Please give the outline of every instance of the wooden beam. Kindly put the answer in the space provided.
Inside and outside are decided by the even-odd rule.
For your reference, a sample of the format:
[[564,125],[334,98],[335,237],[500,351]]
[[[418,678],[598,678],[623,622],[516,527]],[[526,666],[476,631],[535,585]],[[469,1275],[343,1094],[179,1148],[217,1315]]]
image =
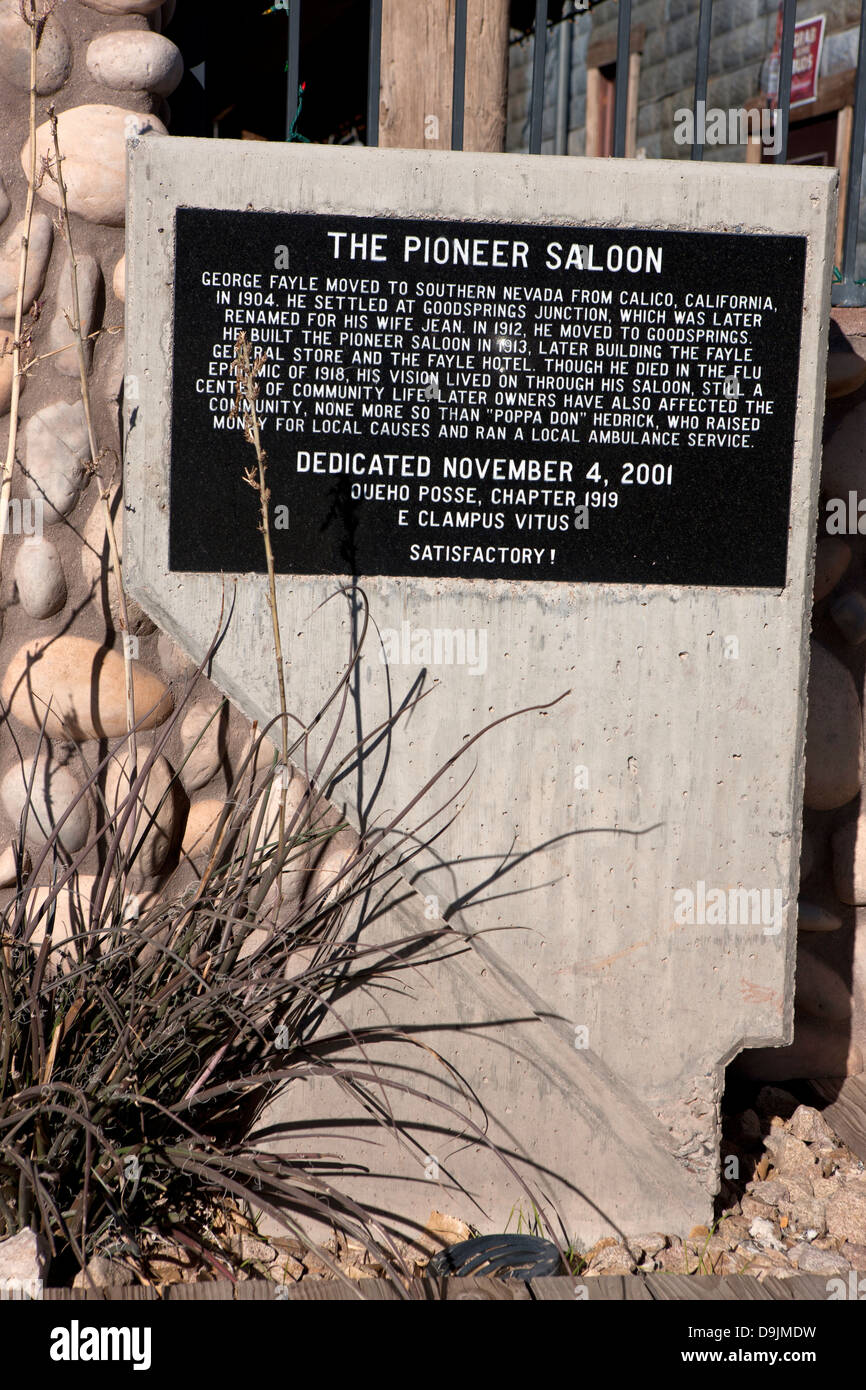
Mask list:
[[600,106],[601,76],[598,67],[588,67],[586,77],[585,153],[586,157],[597,157],[600,152]]
[[469,0],[467,25],[466,116],[464,149],[477,151],[502,152],[505,147],[507,96],[509,19],[509,0]]
[[[603,67],[615,62],[617,57],[617,42],[616,38],[593,42],[587,49],[585,61],[587,68]],[[645,25],[639,24],[632,27],[630,38],[630,54],[641,53],[645,45],[646,35]]]
[[853,106],[847,105],[839,110],[837,120],[835,164],[839,171],[838,214],[834,264],[841,269],[844,249],[845,215],[848,188],[850,153],[853,125]]
[[[393,148],[450,149],[451,131],[455,0],[429,0],[423,5],[408,4],[403,0],[383,0],[380,101],[380,145]],[[508,0],[468,0],[464,141],[465,150],[502,152],[505,136],[508,50]]]
[[641,56],[639,51],[631,51],[629,59],[627,105],[627,121],[625,151],[625,157],[634,158],[636,154],[636,145],[639,98],[639,87]]
[[[793,107],[790,114],[790,125],[834,112],[848,105],[853,105],[856,69],[850,69],[819,80],[816,101]],[[767,105],[766,95],[761,94],[747,100],[744,104],[745,110],[762,109]],[[708,107],[713,104],[708,100]]]

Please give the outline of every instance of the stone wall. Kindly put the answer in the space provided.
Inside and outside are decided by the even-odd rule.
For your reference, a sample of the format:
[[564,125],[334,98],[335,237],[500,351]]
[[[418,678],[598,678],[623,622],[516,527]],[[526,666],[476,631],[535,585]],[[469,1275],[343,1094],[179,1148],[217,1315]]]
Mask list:
[[[2,558],[0,673],[4,706],[12,715],[0,724],[0,899],[7,900],[15,883],[14,841],[43,713],[52,701],[29,815],[26,847],[32,859],[92,768],[123,741],[126,725],[122,638],[99,485],[86,471],[89,454],[77,355],[64,314],[71,306],[67,247],[60,229],[56,183],[44,176],[35,201],[26,296],[24,337],[33,363],[22,390],[11,506]],[[60,0],[45,24],[38,53],[37,158],[49,152],[48,109],[56,104],[79,279],[82,321],[91,334],[89,381],[101,477],[113,490],[111,509],[122,540],[120,404],[124,377],[124,247],[126,136],[138,130],[166,131],[171,114],[166,101],[184,72],[180,52],[163,31],[175,8],[148,0]],[[0,293],[0,343],[8,347],[13,335],[20,238],[27,193],[29,34],[15,0],[0,0]],[[160,814],[160,829],[140,861],[139,887],[151,890],[176,866],[222,805],[233,750],[248,733],[246,722],[227,710],[211,726],[181,774],[182,786]],[[166,720],[194,668],[133,603],[129,621],[137,646],[135,690],[138,711],[154,706],[151,727]],[[219,694],[202,677],[166,751],[177,767],[219,703]],[[90,810],[80,807],[61,832],[69,852],[82,848],[95,829],[98,803],[92,796]],[[6,458],[13,358],[8,353],[0,358],[0,449]],[[107,792],[114,793],[123,773],[109,770]]]

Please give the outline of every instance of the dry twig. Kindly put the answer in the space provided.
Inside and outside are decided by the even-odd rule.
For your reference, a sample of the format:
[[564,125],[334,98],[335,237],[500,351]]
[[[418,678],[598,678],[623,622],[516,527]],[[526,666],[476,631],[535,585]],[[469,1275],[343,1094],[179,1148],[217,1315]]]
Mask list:
[[267,485],[267,455],[262,444],[256,402],[259,392],[256,378],[265,360],[264,355],[252,360],[251,345],[242,331],[236,341],[233,368],[236,378],[236,398],[231,415],[242,419],[245,437],[255,448],[257,467],[245,469],[244,480],[258,493],[261,517],[259,528],[263,536],[269,585],[269,604],[272,620],[275,660],[279,695],[282,738],[282,757],[279,816],[278,865],[282,865],[285,846],[286,797],[288,773],[288,717],[281,638],[278,614],[275,569],[270,530],[269,511],[270,490]]

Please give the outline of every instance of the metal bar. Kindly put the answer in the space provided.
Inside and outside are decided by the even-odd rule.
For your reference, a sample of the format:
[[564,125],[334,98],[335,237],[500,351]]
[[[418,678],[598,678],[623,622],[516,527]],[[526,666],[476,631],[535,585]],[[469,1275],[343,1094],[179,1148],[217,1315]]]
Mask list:
[[464,137],[465,84],[467,37],[467,0],[456,0],[455,12],[452,109],[451,150],[462,150]]
[[286,139],[290,140],[297,115],[299,94],[300,21],[301,0],[290,0],[288,14],[288,46],[287,79]]
[[[701,0],[698,31],[698,45],[694,93],[693,116],[695,139],[692,146],[691,159],[699,161],[703,159],[704,145],[703,141],[707,91],[713,0]],[[697,139],[700,128],[701,139]]]
[[536,0],[533,61],[529,153],[538,155],[541,150],[543,121],[545,63],[547,35],[548,0]]
[[616,65],[614,127],[614,157],[624,157],[627,126],[627,108],[629,75],[631,8],[631,0],[619,0]]
[[559,155],[567,155],[569,111],[569,95],[571,68],[571,55],[574,9],[570,8],[568,15],[564,15],[559,27],[558,56],[558,73],[555,142],[554,154]]
[[778,94],[778,111],[777,120],[781,119],[781,137],[779,150],[775,157],[775,162],[782,164],[786,163],[787,157],[788,132],[790,108],[790,94],[793,64],[794,30],[796,19],[796,0],[783,0],[783,31],[780,58]]
[[847,203],[843,213],[845,222],[842,274],[846,286],[853,287],[857,245],[864,139],[866,135],[866,0],[861,7],[858,55],[847,191]]
[[382,0],[370,0],[367,103],[366,126],[366,142],[368,146],[379,146],[379,118],[380,96],[382,16]]

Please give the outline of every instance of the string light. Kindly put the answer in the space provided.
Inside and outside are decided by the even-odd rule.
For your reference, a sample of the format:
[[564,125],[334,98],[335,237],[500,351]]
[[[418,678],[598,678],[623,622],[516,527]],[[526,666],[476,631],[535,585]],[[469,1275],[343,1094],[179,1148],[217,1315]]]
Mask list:
[[[304,92],[306,87],[306,81],[300,83],[298,90],[298,104],[296,112],[287,140],[310,143],[309,138],[297,132],[297,125],[301,112]],[[288,61],[285,66],[285,71],[288,71]]]
[[[309,139],[297,131],[297,124],[300,117],[306,81],[300,83],[298,90],[298,106],[286,141],[294,141],[310,143]],[[264,16],[281,10],[288,13],[289,7],[288,0],[278,0],[278,2],[262,12]],[[284,67],[286,73],[289,69],[289,62],[287,61]]]

